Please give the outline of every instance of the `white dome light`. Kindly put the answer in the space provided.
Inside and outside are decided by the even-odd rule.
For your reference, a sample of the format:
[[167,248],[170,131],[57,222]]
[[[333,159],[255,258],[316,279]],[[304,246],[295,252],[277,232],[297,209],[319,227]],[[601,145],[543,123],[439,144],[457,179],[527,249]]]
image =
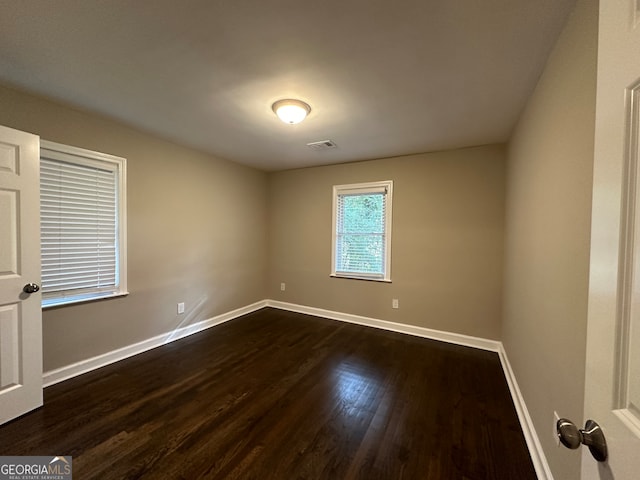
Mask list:
[[283,122],[289,124],[296,124],[302,122],[306,117],[310,113],[311,109],[309,105],[299,100],[291,99],[284,99],[276,102],[272,105],[272,109]]

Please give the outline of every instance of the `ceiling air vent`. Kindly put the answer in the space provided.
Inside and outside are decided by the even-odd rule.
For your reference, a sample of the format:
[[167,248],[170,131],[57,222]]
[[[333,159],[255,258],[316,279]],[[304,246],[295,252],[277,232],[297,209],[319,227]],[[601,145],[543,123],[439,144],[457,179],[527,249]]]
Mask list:
[[322,140],[324,141],[319,141],[315,142],[307,143],[307,146],[313,150],[320,151],[336,148],[338,146],[331,140]]

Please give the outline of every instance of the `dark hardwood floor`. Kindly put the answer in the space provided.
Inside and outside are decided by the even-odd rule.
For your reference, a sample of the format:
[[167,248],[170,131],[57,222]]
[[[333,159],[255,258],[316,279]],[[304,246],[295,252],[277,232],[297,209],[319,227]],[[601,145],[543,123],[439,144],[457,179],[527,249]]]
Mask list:
[[45,406],[0,428],[0,455],[73,455],[74,479],[331,479],[472,479],[536,479],[497,354],[369,328],[272,309],[264,309],[222,325],[45,389]]

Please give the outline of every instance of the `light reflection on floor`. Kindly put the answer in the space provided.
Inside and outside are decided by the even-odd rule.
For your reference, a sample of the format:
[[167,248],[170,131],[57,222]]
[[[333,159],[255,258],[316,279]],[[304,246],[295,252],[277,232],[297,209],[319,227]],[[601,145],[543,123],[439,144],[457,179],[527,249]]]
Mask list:
[[338,406],[345,419],[358,417],[362,413],[375,410],[378,403],[374,400],[381,394],[381,384],[380,380],[372,369],[362,365],[358,365],[351,362],[342,362],[334,371],[335,390]]

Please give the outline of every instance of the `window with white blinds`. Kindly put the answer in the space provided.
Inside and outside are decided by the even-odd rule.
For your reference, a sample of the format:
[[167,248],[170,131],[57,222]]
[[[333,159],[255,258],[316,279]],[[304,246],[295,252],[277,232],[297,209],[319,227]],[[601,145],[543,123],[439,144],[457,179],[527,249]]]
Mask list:
[[393,185],[392,181],[333,186],[333,215],[332,276],[384,281],[390,281],[391,243],[392,189]]
[[44,307],[126,294],[125,195],[125,159],[100,153],[42,141],[41,146],[40,173],[42,290]]

